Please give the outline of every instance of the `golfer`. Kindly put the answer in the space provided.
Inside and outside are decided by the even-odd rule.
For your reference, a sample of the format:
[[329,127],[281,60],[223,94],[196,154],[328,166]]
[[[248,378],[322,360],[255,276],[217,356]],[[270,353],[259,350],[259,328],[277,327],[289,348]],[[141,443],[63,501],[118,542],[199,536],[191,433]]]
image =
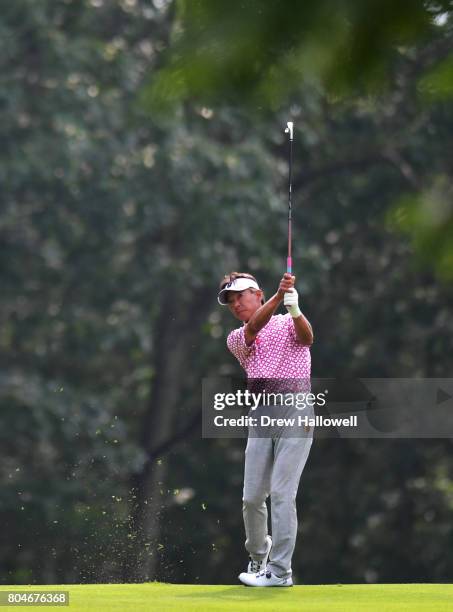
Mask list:
[[[313,432],[305,436],[287,437],[279,430],[266,437],[253,437],[249,434],[245,455],[244,487],[243,492],[243,516],[246,536],[245,547],[249,555],[247,570],[239,575],[240,582],[248,586],[293,586],[291,563],[297,532],[296,496],[300,478],[311,448]],[[255,278],[247,273],[233,272],[222,279],[218,300],[221,305],[227,305],[230,311],[244,325],[228,334],[227,346],[247,373],[248,379],[288,379],[309,380],[311,367],[310,346],[314,341],[311,325],[299,309],[297,292],[294,286],[295,276],[285,273],[275,294],[267,301]],[[271,502],[272,538],[268,533],[266,498],[270,495]],[[283,301],[288,314],[274,314]]]

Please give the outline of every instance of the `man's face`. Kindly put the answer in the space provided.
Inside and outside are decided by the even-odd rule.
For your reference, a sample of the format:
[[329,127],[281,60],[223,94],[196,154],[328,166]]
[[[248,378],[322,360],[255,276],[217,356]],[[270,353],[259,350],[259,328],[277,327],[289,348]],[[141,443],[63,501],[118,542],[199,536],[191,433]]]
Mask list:
[[242,291],[231,291],[227,292],[227,298],[228,306],[233,315],[239,320],[247,322],[258,308],[261,306],[261,300],[263,295],[262,291],[253,289],[246,289]]

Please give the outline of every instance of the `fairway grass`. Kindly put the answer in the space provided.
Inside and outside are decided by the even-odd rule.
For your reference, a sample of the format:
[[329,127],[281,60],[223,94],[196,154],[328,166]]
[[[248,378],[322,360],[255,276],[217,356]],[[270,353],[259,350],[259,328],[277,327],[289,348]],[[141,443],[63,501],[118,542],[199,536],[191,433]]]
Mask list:
[[[57,585],[25,586],[0,586],[0,591],[12,590],[21,591],[62,590],[69,591],[70,605],[59,608],[70,612],[87,611],[174,611],[216,611],[251,612],[272,611],[279,612],[300,610],[304,612],[346,612],[427,611],[438,612],[453,611],[453,584],[325,585],[310,585],[287,588],[251,588],[233,585],[187,585],[160,583],[140,584]],[[48,610],[57,610],[58,606],[33,606],[33,609]]]

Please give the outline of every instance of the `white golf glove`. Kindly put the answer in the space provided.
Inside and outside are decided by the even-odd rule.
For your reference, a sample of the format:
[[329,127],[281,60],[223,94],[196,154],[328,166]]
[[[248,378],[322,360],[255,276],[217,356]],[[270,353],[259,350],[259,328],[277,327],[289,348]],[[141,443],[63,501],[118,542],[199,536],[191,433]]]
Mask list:
[[286,292],[284,296],[284,304],[290,314],[293,318],[297,318],[302,314],[298,304],[298,292],[294,287],[290,292]]

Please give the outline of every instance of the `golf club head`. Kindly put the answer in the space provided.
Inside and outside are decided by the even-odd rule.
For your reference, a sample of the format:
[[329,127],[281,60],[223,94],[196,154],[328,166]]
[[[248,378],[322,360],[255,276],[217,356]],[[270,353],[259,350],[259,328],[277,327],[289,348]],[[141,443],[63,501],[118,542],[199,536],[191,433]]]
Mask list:
[[289,133],[290,137],[290,140],[293,140],[293,122],[287,122],[287,126],[285,130],[285,133]]

